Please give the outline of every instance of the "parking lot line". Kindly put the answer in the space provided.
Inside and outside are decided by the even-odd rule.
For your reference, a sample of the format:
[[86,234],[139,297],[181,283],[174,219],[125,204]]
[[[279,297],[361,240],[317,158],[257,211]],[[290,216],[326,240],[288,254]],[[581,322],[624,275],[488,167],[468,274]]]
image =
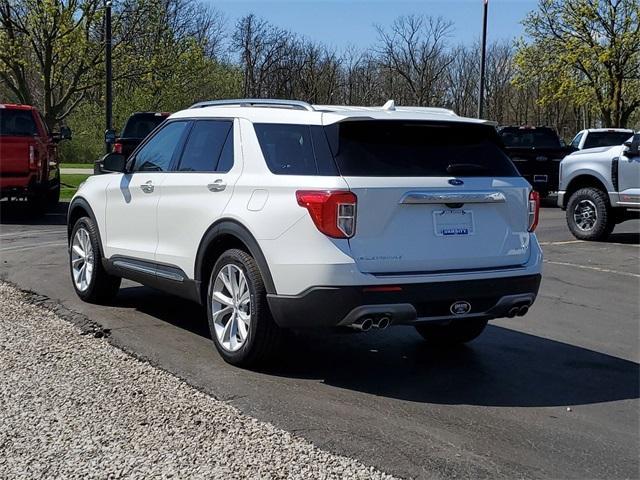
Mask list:
[[43,234],[59,234],[65,231],[64,230],[58,229],[40,229],[36,230],[28,230],[16,231],[8,233],[4,233],[0,234],[0,239],[5,238],[20,238],[32,236],[39,236]]
[[568,266],[577,268],[582,269],[598,271],[600,272],[617,274],[625,276],[629,276],[637,278],[640,278],[640,274],[637,274],[629,272],[624,272],[597,267],[582,265],[565,262],[560,262],[554,261],[544,260],[544,263],[563,266]]
[[0,248],[0,252],[7,252],[21,250],[27,250],[31,249],[48,247],[63,246],[67,246],[67,241],[63,242],[46,242],[38,244],[32,245],[26,244],[28,245],[17,245],[9,247]]
[[567,241],[554,241],[540,242],[541,247],[542,246],[553,245],[563,245],[567,244],[584,243],[584,241],[582,240],[571,240]]

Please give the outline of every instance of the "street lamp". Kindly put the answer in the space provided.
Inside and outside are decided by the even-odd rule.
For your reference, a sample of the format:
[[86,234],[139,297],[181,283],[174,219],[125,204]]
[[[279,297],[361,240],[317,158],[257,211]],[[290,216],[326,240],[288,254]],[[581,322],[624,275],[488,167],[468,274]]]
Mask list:
[[112,104],[113,100],[112,95],[112,35],[111,14],[112,2],[109,0],[105,2],[105,31],[104,35],[105,47],[105,61],[106,79],[105,106],[106,118],[105,143],[106,153],[111,152],[111,147],[115,139],[115,135],[112,126]]
[[478,100],[478,118],[483,118],[484,100],[485,68],[486,46],[487,24],[488,4],[488,0],[483,0],[483,29],[482,34],[481,57],[480,76],[480,80]]

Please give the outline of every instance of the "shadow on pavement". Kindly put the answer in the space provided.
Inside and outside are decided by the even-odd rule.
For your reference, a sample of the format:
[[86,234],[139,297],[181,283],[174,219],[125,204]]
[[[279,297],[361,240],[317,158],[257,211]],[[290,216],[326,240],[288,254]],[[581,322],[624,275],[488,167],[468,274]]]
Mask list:
[[18,202],[0,201],[0,224],[11,225],[66,225],[66,216],[68,208],[68,202],[61,202],[54,208],[42,213],[37,213],[30,209],[28,204],[24,201]]
[[126,308],[132,308],[138,311],[206,338],[210,338],[205,309],[193,302],[169,295],[151,288],[137,285],[129,287],[122,287],[111,306]]
[[608,238],[606,239],[604,243],[611,242],[611,243],[632,244],[640,244],[640,232],[631,232],[629,233],[614,233],[610,234]]
[[[639,398],[640,366],[636,363],[565,343],[490,325],[480,338],[468,345],[448,350],[439,350],[428,347],[411,327],[398,327],[366,333],[336,333],[332,331],[301,331],[288,333],[280,356],[269,368],[261,369],[258,373],[271,376],[322,380],[326,385],[392,398],[424,403],[514,407],[579,405]],[[143,287],[122,288],[115,306],[135,309],[200,336],[210,338],[204,310],[196,304]]]
[[273,375],[322,379],[327,385],[361,391],[376,395],[417,402],[515,407],[579,405],[639,398],[640,366],[636,363],[576,346],[495,326],[489,326],[480,338],[468,345],[448,350],[439,350],[428,347],[411,327],[399,327],[383,332],[372,332],[369,340],[366,333],[327,338],[314,334],[298,335],[284,362],[268,372]]

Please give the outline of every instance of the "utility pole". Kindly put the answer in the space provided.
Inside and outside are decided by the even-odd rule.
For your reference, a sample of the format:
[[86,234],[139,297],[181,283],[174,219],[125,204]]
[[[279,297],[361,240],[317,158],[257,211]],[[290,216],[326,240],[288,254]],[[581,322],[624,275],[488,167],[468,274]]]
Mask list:
[[106,81],[105,104],[106,120],[105,143],[106,153],[110,153],[113,141],[112,136],[112,104],[113,100],[112,93],[112,35],[111,14],[112,2],[108,0],[105,3],[105,31],[104,35],[105,47],[105,59]]
[[487,24],[488,6],[488,0],[483,0],[483,25],[482,36],[481,55],[480,78],[478,101],[478,118],[483,118],[484,110],[485,71],[486,49]]

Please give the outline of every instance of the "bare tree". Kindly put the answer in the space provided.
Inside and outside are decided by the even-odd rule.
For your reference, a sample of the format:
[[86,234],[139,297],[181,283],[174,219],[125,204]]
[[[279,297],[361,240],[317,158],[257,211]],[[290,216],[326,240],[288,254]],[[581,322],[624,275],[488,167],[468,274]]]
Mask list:
[[397,18],[393,23],[389,31],[380,26],[376,27],[379,37],[378,53],[381,65],[391,77],[385,82],[392,93],[399,92],[401,96],[419,105],[429,105],[434,101],[437,83],[444,74],[447,67],[451,60],[445,53],[446,47],[446,39],[451,29],[451,23],[439,18],[411,15]]
[[243,92],[246,97],[260,97],[268,94],[268,85],[274,78],[278,78],[281,82],[290,83],[291,72],[286,68],[287,59],[291,59],[294,43],[289,32],[271,25],[266,21],[251,14],[239,19],[233,37],[233,45],[239,52],[244,75],[243,82]]

